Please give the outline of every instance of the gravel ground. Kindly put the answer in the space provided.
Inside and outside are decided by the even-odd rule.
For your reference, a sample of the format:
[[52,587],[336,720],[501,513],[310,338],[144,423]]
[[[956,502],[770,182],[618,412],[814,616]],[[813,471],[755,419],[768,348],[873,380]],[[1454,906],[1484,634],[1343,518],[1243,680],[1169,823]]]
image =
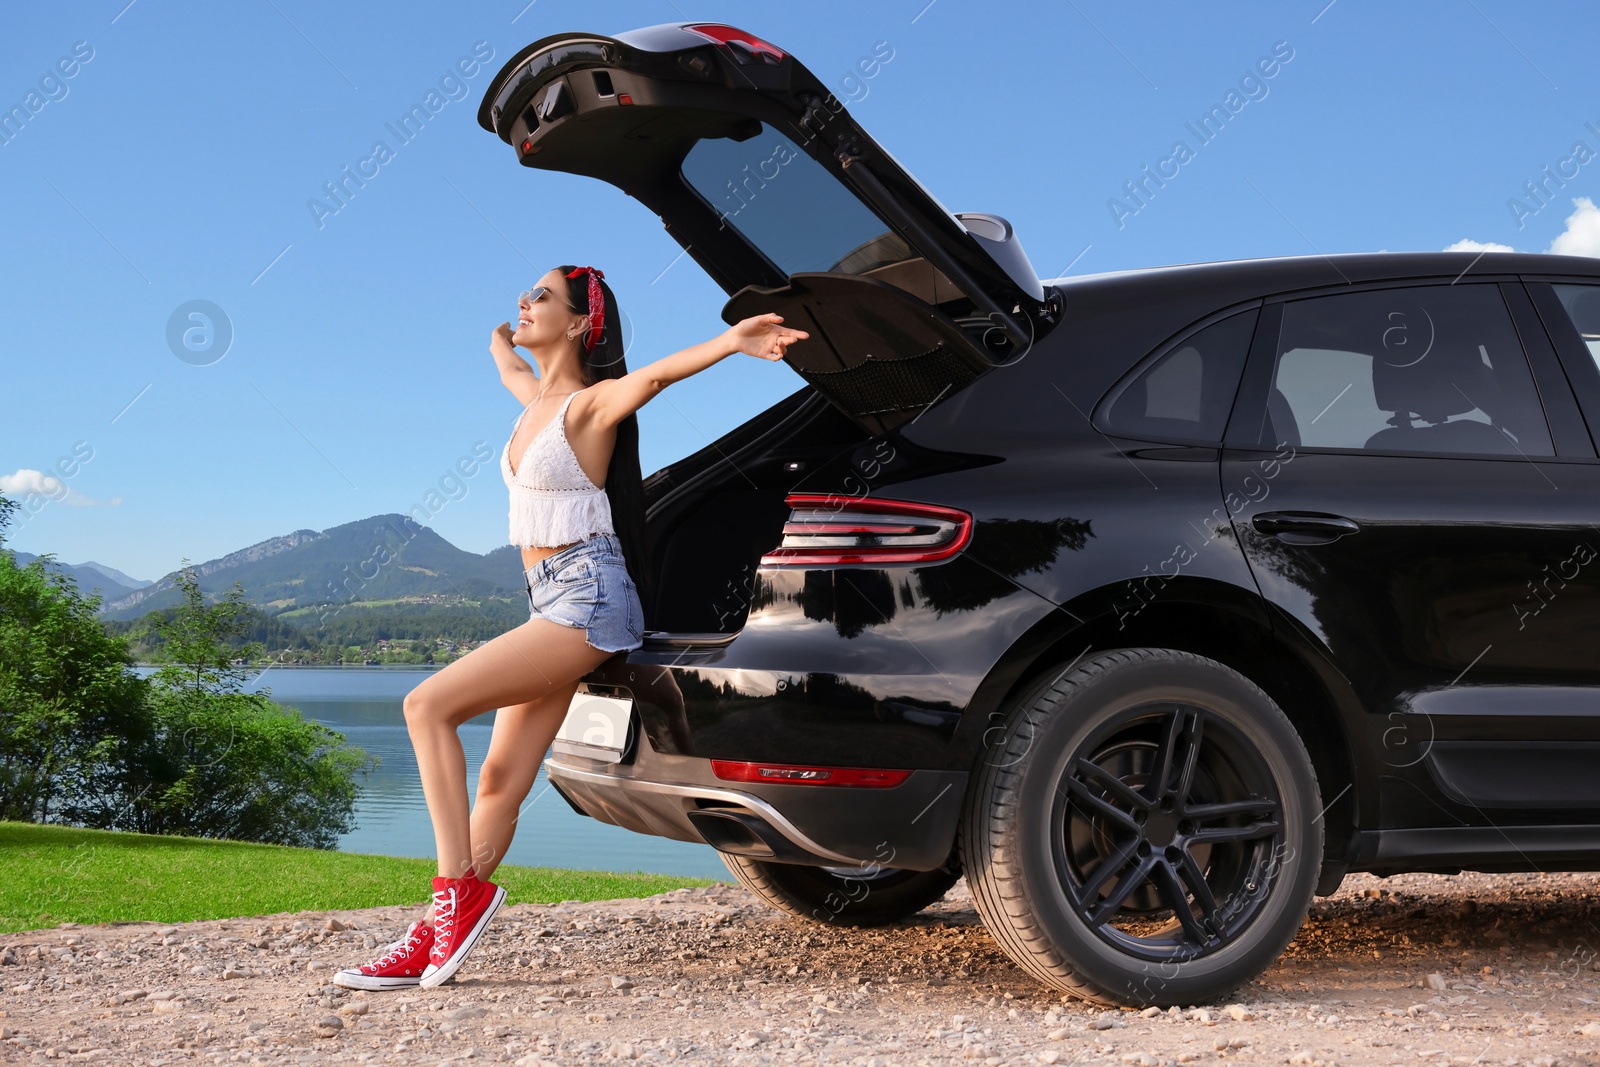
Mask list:
[[504,908],[456,980],[434,989],[362,994],[329,985],[333,970],[362,961],[399,935],[416,908],[290,914],[169,926],[136,923],[0,934],[0,1064],[76,1059],[128,1065],[194,1063],[508,1063],[524,1067],[622,1059],[729,1064],[1072,1064],[1261,1063],[1588,1064],[1600,1059],[1600,937],[1595,900],[1600,875],[1406,876],[1384,879],[1353,875],[1335,896],[1317,900],[1306,925],[1278,964],[1224,1004],[1185,1010],[1105,1011],[1065,998],[1025,976],[1001,953],[979,923],[963,881],[943,901],[907,922],[878,930],[834,929],[783,917],[731,884],[640,899]]

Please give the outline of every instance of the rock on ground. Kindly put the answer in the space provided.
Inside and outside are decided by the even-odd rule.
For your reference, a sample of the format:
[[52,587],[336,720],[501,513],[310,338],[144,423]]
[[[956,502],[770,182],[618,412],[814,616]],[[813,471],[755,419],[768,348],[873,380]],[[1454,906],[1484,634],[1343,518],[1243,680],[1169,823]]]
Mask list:
[[1297,938],[1267,974],[1215,1004],[1164,1010],[1101,1010],[1041,986],[1008,961],[978,921],[963,881],[943,901],[903,924],[875,930],[834,929],[772,913],[735,885],[678,891],[646,899],[504,908],[457,978],[434,990],[351,992],[329,984],[332,971],[373,958],[421,907],[280,915],[172,925],[133,923],[0,934],[0,1064],[64,1061],[116,1064],[548,1064],[644,1062],[726,1064],[1209,1064],[1588,1064],[1600,1059],[1599,875],[1466,875],[1352,876],[1335,896],[1318,900]]

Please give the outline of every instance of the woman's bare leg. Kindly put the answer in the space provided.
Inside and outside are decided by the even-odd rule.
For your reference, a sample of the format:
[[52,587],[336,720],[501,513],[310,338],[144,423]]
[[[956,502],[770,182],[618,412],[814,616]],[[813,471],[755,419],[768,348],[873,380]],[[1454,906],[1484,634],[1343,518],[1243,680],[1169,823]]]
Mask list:
[[[543,699],[498,709],[488,752],[480,770],[477,792],[470,817],[475,873],[487,881],[504,858],[510,846],[525,799],[535,781],[540,762],[528,759],[528,753],[545,753],[564,718],[577,685],[576,681]],[[431,925],[433,909],[430,901],[422,920]]]
[[[486,711],[539,703],[572,692],[577,680],[614,654],[589,647],[581,630],[540,618],[531,620],[481,646],[427,678],[405,697],[404,710],[435,835],[439,875],[459,878],[473,866],[473,831],[466,787],[465,756],[456,730],[463,722]],[[530,786],[549,740],[543,747],[518,752]],[[535,721],[555,718],[547,730],[552,737],[562,721],[545,706],[545,715],[535,714]]]
[[523,805],[535,781],[540,764],[566,714],[577,686],[576,680],[544,698],[499,710],[486,757],[480,770],[471,819],[474,866],[479,877],[488,880],[505,857],[514,836]]

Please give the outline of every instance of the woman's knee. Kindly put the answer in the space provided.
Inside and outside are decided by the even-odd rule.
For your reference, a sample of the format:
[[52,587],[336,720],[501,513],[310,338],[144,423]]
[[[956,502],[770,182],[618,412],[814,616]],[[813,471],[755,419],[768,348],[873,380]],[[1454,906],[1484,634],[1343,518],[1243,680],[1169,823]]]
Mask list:
[[479,770],[476,795],[481,799],[491,799],[500,800],[510,798],[520,803],[521,796],[512,796],[519,788],[524,796],[527,790],[521,782],[526,776],[526,768],[519,768],[507,761],[491,757],[485,759]]
[[405,720],[410,728],[422,726],[449,725],[447,709],[423,691],[421,686],[409,692],[404,698],[402,705]]

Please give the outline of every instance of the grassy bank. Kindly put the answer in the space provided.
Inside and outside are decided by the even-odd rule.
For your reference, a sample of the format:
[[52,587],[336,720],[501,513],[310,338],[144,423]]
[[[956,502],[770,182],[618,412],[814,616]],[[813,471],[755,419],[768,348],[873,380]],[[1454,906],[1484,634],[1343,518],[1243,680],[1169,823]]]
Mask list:
[[[0,821],[0,857],[4,858],[4,876],[0,878],[0,933],[49,927],[68,921],[85,924],[124,921],[178,922],[311,910],[329,910],[426,903],[434,861],[407,859],[202,839],[131,834]],[[681,887],[714,884],[708,879],[646,874],[621,874],[505,865],[497,869],[492,879],[507,888],[507,903],[606,899],[649,895]]]

